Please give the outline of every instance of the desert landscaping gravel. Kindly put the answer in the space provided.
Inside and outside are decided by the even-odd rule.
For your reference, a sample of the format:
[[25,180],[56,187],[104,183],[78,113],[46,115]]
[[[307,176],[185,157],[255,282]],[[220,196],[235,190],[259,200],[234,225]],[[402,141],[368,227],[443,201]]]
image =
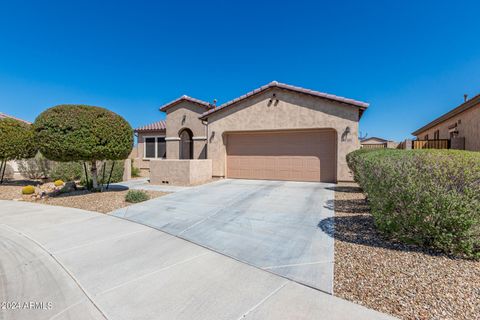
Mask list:
[[335,250],[334,295],[358,303],[370,308],[396,316],[402,319],[480,319],[480,261],[474,261],[457,258],[452,258],[440,253],[412,246],[397,243],[384,239],[376,230],[364,196],[356,184],[343,184],[337,185],[335,195]]
[[[103,213],[107,213],[117,209],[131,205],[132,204],[125,201],[125,196],[129,190],[115,191],[107,191],[95,193],[80,190],[58,196],[35,200],[28,196],[22,196],[21,191],[22,185],[0,185],[0,200],[11,200],[28,201],[50,205],[70,207]],[[156,198],[164,195],[168,193],[154,191],[144,191],[152,198]]]

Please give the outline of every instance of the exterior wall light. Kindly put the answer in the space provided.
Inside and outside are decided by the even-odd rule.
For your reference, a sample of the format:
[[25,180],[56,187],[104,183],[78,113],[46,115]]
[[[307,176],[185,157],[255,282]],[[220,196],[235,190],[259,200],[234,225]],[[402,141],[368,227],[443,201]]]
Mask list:
[[347,126],[342,134],[341,141],[342,139],[342,143],[343,142],[347,141],[348,136],[351,132],[351,128],[348,126]]

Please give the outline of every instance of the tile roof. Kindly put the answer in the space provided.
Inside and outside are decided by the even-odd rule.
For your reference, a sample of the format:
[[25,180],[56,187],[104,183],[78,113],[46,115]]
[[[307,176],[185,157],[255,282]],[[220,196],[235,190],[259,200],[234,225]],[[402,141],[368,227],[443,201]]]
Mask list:
[[18,118],[11,116],[5,114],[0,112],[0,119],[7,118],[9,118],[24,122],[24,123],[31,124],[31,122]]
[[190,97],[186,95],[184,95],[160,107],[160,111],[165,111],[183,101],[189,101],[195,103],[208,109],[213,107],[210,103],[197,99]]
[[138,132],[144,132],[157,131],[161,131],[166,129],[166,122],[165,120],[161,120],[156,122],[134,129],[136,130],[133,131]]
[[218,107],[205,112],[201,117],[203,120],[211,114],[217,112],[234,104],[238,102],[260,93],[268,89],[273,88],[279,88],[297,92],[306,94],[339,102],[359,107],[361,110],[361,114],[370,104],[363,102],[359,101],[334,95],[312,90],[273,81],[268,84],[254,90],[237,98],[227,102]]
[[441,116],[432,121],[419,129],[412,133],[412,135],[416,136],[440,123],[441,123],[475,106],[479,106],[480,104],[480,93],[469,100],[466,101],[457,107]]

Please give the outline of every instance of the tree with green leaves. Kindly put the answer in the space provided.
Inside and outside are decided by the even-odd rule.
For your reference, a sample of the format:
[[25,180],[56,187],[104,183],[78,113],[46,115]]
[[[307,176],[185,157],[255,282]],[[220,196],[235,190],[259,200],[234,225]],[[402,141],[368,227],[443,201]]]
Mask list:
[[0,183],[3,183],[3,179],[8,161],[13,160],[27,159],[34,157],[37,152],[37,148],[35,142],[33,130],[31,125],[25,122],[10,118],[1,118],[0,123]]
[[97,161],[108,160],[120,160],[128,158],[133,146],[133,130],[127,121],[116,113],[100,107],[81,105],[59,105],[46,110],[38,116],[33,125],[37,144],[41,153],[48,159],[61,162],[78,161],[89,162],[92,179],[92,186],[94,190],[98,190],[98,176]]

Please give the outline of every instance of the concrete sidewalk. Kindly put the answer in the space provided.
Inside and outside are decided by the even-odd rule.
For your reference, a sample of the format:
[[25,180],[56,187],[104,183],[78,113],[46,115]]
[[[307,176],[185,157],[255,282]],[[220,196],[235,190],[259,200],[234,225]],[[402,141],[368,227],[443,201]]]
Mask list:
[[154,229],[114,217],[75,209],[11,201],[0,201],[0,301],[35,302],[45,302],[46,310],[2,310],[1,317],[7,319],[351,319],[394,319],[388,316],[293,282]]

